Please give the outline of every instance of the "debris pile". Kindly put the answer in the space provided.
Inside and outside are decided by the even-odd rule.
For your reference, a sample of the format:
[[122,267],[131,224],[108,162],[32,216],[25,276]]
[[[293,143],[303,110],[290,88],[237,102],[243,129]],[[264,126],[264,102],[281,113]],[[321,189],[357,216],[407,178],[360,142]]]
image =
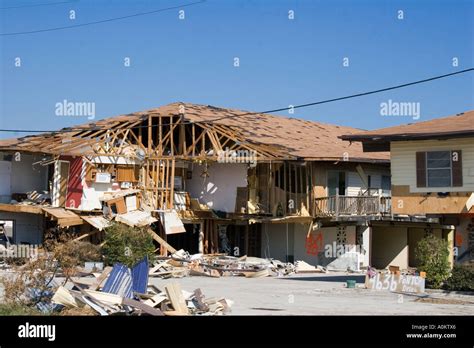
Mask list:
[[183,250],[178,250],[169,257],[158,257],[158,260],[150,270],[149,276],[153,277],[170,278],[180,278],[186,276],[204,276],[211,277],[234,276],[244,276],[250,278],[254,278],[270,276],[283,276],[292,274],[296,272],[295,266],[291,263],[286,263],[276,260],[258,258],[245,256],[239,257],[228,256],[224,254],[197,254],[191,255]]
[[[82,308],[92,309],[100,315],[152,315],[156,316],[169,315],[217,315],[228,313],[232,304],[230,300],[223,298],[205,298],[200,289],[190,292],[182,290],[178,283],[166,284],[162,290],[148,283],[149,273],[156,272],[148,267],[148,261],[146,257],[132,268],[117,263],[112,267],[107,267],[100,273],[91,273],[91,276],[74,277],[63,286],[59,287],[50,301],[67,309]],[[69,290],[66,286],[71,285]]]

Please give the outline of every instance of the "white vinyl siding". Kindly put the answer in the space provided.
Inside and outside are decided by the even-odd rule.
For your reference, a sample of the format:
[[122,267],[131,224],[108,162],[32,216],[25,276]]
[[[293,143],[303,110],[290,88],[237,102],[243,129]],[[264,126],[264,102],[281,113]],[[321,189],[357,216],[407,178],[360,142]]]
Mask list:
[[361,194],[361,190],[365,192],[365,188],[360,177],[357,172],[349,172],[347,175],[348,180],[347,195],[350,196],[356,196]]
[[[474,138],[459,138],[461,139],[437,140],[401,141],[395,142],[391,142],[391,163],[392,185],[405,185],[409,186],[411,192],[474,192]],[[416,152],[425,151],[423,152],[438,151],[452,151],[455,150],[462,150],[462,158],[463,186],[459,187],[430,187],[416,188]]]
[[[355,196],[360,195],[366,191],[366,188],[357,172],[348,172],[347,177],[348,184],[347,189],[347,196]],[[385,172],[379,173],[381,172],[366,171],[366,173],[370,178],[370,183],[371,189],[382,189],[382,175],[390,175],[388,170]]]

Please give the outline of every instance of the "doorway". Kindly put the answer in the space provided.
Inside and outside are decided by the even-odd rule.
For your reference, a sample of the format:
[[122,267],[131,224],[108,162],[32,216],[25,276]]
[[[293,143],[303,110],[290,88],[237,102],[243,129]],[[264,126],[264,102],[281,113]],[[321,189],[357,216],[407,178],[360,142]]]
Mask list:
[[328,196],[343,195],[347,194],[346,193],[346,172],[342,171],[329,171],[328,173],[328,177],[327,188]]

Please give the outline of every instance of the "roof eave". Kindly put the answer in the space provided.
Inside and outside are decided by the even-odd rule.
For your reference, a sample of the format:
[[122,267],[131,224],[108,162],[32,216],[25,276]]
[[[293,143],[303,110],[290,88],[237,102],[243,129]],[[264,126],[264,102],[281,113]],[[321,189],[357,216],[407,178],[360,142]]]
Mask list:
[[450,132],[438,133],[440,132],[432,133],[408,133],[396,134],[361,134],[345,135],[339,136],[340,139],[348,141],[370,142],[374,141],[381,142],[400,141],[411,140],[417,140],[440,139],[461,138],[468,137],[474,137],[474,130],[470,130],[468,131]]

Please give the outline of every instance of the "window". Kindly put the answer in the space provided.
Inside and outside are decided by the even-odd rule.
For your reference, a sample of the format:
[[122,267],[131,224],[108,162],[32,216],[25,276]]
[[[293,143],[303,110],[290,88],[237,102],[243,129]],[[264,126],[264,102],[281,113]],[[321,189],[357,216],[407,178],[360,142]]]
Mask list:
[[462,164],[461,153],[460,149],[455,151],[440,151],[418,152],[416,153],[417,187],[449,187],[462,186]]
[[450,151],[436,151],[434,152],[426,152],[426,158],[427,180],[428,187],[447,187],[451,186],[452,176],[451,160],[451,156]]
[[387,175],[382,175],[381,180],[382,195],[390,195],[391,191],[391,177]]

